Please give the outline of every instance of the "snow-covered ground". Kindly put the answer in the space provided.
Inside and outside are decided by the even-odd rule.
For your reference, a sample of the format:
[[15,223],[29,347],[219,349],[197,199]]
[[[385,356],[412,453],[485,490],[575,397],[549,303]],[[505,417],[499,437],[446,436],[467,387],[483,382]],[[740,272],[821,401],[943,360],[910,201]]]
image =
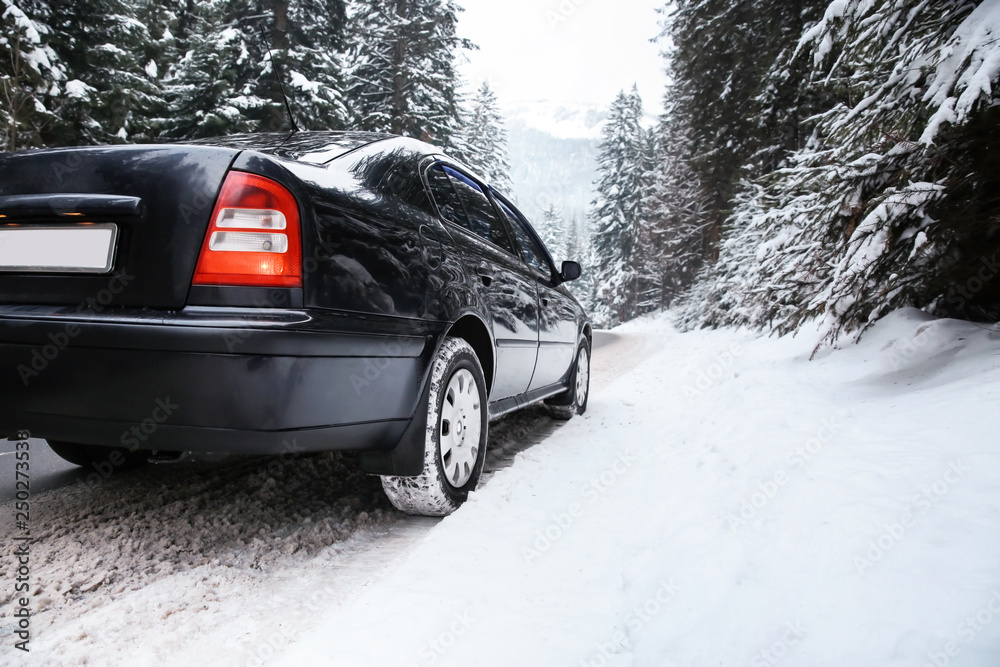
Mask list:
[[[250,460],[235,472],[224,466],[200,468],[193,501],[176,493],[180,473],[170,473],[160,486],[131,477],[89,494],[56,492],[35,499],[52,526],[39,575],[49,610],[38,615],[31,664],[326,665],[346,666],[487,665],[661,667],[793,665],[842,667],[950,665],[996,667],[1000,655],[1000,333],[976,325],[927,317],[911,309],[893,313],[853,347],[811,355],[817,336],[765,340],[738,330],[677,333],[662,316],[621,327],[613,344],[594,350],[595,384],[588,413],[558,428],[536,411],[499,425],[492,475],[463,508],[444,520],[402,518],[377,497],[376,487],[336,456],[289,462],[287,471],[269,472]],[[290,479],[317,493],[325,474],[338,486],[319,499],[287,489]],[[0,663],[16,664],[7,618],[2,618]],[[154,499],[135,511],[142,493]]]

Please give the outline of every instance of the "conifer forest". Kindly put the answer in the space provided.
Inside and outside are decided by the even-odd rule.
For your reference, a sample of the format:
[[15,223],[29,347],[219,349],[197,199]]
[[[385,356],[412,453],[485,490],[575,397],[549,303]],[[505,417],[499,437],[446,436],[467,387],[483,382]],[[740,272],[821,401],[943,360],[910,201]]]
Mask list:
[[[534,223],[554,254],[582,260],[586,278],[573,286],[598,325],[610,326],[671,307],[681,329],[735,325],[780,334],[795,332],[807,321],[821,321],[825,343],[855,339],[880,317],[900,307],[915,306],[936,315],[995,323],[1000,314],[1000,0],[672,0],[661,7],[659,25],[648,26],[663,52],[663,111],[652,126],[622,62],[622,92],[610,102],[583,239],[552,208]],[[462,82],[455,61],[475,45],[461,36],[461,3],[454,0],[135,0],[0,0],[0,145],[5,151],[73,145],[175,141],[234,133],[291,130],[281,86],[300,130],[366,130],[400,134],[430,141],[465,161],[502,190],[511,186],[501,103],[487,82]]]

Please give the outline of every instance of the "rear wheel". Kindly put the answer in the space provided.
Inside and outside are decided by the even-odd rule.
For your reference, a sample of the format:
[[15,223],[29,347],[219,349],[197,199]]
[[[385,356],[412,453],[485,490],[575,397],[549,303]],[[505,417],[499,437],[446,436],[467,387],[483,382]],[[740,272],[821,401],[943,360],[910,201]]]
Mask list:
[[585,414],[589,398],[590,370],[590,348],[587,340],[582,338],[577,352],[575,365],[570,378],[570,388],[567,394],[560,396],[559,404],[549,404],[549,411],[555,419],[567,420],[578,414]]
[[48,444],[52,451],[65,460],[79,466],[110,464],[113,468],[126,469],[137,467],[146,463],[151,452],[147,450],[139,450],[131,451],[127,448],[90,445],[48,440]]
[[462,339],[448,337],[437,354],[431,373],[425,442],[424,469],[417,477],[381,476],[383,488],[395,507],[410,514],[430,516],[445,516],[457,509],[477,485],[484,464],[488,430],[485,378],[479,360],[471,346]]

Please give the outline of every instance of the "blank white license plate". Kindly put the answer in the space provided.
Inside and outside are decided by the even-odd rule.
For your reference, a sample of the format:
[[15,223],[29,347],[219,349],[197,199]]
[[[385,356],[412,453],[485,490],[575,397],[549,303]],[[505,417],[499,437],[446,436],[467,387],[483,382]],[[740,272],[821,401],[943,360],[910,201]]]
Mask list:
[[36,226],[0,227],[0,271],[33,272],[108,273],[113,265],[117,234],[117,224],[86,224],[69,226]]

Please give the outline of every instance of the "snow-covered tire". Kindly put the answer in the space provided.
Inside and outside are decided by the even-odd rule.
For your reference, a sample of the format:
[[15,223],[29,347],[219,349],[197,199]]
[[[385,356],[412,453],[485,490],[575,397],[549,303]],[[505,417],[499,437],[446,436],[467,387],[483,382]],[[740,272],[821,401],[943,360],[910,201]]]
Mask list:
[[561,420],[567,420],[578,414],[585,414],[589,399],[590,373],[590,344],[584,337],[581,341],[577,351],[576,360],[570,379],[569,400],[565,402],[565,394],[558,404],[548,404],[550,414],[555,418]]
[[456,510],[476,487],[484,464],[488,430],[486,384],[480,361],[471,346],[461,338],[447,338],[437,354],[431,371],[423,472],[417,477],[381,476],[383,489],[394,506],[405,513],[427,516],[445,516]]
[[69,462],[82,467],[110,462],[119,469],[127,469],[137,467],[146,463],[151,452],[147,450],[141,450],[131,451],[127,448],[90,445],[48,440],[48,444],[51,450],[61,458]]

